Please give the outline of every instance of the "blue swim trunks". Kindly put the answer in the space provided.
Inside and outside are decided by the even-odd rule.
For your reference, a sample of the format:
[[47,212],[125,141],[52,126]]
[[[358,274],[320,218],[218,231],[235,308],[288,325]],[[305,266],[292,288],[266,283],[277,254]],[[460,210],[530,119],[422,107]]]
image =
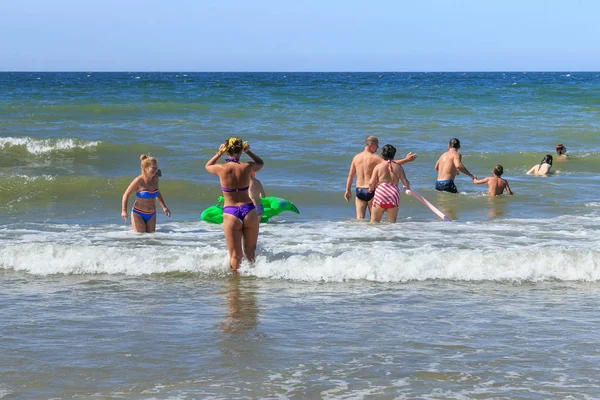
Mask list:
[[453,181],[454,180],[447,179],[449,180],[437,180],[436,182],[435,189],[439,191],[443,191],[453,193],[458,193],[458,191]]
[[360,200],[367,202],[368,202],[373,198],[375,193],[373,192],[369,192],[369,188],[358,188],[357,186],[356,191],[356,197]]

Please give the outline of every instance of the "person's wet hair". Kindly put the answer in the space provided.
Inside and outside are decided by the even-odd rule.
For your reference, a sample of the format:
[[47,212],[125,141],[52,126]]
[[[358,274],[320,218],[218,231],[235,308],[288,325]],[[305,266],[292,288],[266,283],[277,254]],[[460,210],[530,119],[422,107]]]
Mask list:
[[458,138],[452,138],[449,142],[449,147],[456,149],[460,149],[461,145],[460,146],[460,142]]
[[383,147],[381,151],[381,152],[383,159],[387,161],[389,160],[393,160],[395,156],[396,152],[396,148],[393,146],[389,144],[388,144],[384,146]]
[[494,174],[499,177],[503,174],[503,166],[501,165],[496,165],[493,171]]
[[548,163],[546,164],[552,165],[553,159],[552,155],[548,154],[544,156],[540,163],[541,166],[544,163]]
[[566,154],[567,151],[565,146],[561,143],[556,145],[556,151],[558,155],[562,155]]

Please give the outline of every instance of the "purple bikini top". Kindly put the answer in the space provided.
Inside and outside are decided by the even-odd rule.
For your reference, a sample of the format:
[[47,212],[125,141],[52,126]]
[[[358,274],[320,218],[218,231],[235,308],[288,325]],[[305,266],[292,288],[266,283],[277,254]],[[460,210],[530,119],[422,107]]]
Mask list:
[[247,191],[249,188],[249,186],[242,188],[233,189],[225,188],[221,186],[221,190],[224,192],[228,193],[235,192]]
[[[247,191],[249,188],[249,186],[242,188],[233,189],[225,188],[221,186],[221,190],[226,193],[236,192]],[[239,159],[235,158],[231,157],[233,158],[226,158],[225,162],[232,162],[240,164],[239,163]]]

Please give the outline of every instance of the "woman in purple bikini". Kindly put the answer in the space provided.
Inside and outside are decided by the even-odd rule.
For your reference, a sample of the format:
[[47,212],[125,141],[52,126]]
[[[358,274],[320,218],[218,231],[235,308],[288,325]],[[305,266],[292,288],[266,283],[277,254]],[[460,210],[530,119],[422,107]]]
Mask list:
[[[259,230],[259,220],[255,208],[248,191],[251,174],[260,170],[264,164],[261,158],[252,153],[247,143],[238,138],[228,138],[225,143],[220,145],[218,152],[206,163],[205,167],[208,172],[219,177],[224,198],[223,219],[223,228],[230,257],[230,268],[236,273],[241,263],[243,253],[252,263],[254,259]],[[248,162],[242,162],[238,161],[243,151],[254,161]],[[226,152],[228,156],[225,164],[217,164],[218,159]]]

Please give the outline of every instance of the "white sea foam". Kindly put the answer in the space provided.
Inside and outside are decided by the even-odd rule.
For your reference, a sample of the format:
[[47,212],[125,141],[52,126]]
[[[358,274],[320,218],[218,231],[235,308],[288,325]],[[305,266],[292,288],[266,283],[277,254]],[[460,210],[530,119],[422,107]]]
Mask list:
[[36,139],[29,137],[17,138],[9,137],[0,138],[0,148],[3,148],[13,146],[24,146],[29,153],[37,155],[59,150],[84,149],[88,149],[96,146],[102,142],[96,141],[86,141],[66,138],[62,139]]
[[[513,282],[555,280],[578,281],[600,281],[600,241],[597,237],[598,217],[573,217],[568,221],[531,221],[515,220],[489,224],[477,223],[411,222],[393,225],[373,225],[355,222],[272,224],[262,225],[255,265],[244,262],[240,273],[263,278],[333,282],[355,280],[366,280],[380,282],[400,282],[437,279],[467,281],[509,281]],[[69,225],[43,226],[43,230],[39,228],[0,230],[0,267],[41,275],[60,274],[122,274],[135,276],[180,271],[208,274],[228,274],[228,257],[221,227],[202,223],[174,223],[160,225],[162,230],[153,235],[136,234],[121,226],[85,227]]]
[[51,181],[55,180],[55,177],[51,175],[44,174],[35,176],[26,175],[22,174],[17,174],[12,177],[24,179],[23,180],[28,183],[38,181]]

